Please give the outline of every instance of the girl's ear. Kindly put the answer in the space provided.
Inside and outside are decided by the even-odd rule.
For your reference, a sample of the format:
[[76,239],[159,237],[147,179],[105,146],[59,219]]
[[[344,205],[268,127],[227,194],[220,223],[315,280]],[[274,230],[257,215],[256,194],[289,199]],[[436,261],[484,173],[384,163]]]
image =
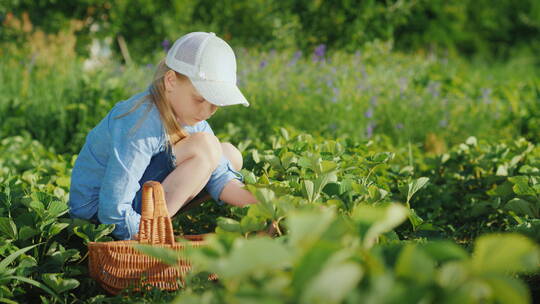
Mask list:
[[164,80],[165,90],[169,92],[172,91],[174,84],[174,83],[176,80],[176,76],[174,71],[173,70],[169,70],[165,73],[164,78]]

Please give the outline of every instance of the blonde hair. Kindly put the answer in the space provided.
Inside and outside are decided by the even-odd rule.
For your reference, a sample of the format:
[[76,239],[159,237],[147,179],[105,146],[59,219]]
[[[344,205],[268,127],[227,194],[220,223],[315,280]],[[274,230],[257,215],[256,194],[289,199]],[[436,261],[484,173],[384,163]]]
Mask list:
[[[165,84],[164,77],[167,72],[171,70],[165,63],[165,59],[161,60],[156,69],[149,91],[150,94],[140,100],[127,112],[114,118],[121,118],[133,112],[144,103],[145,100],[150,100],[157,108],[167,136],[168,148],[170,148],[179,141],[188,136],[188,134],[179,124],[176,119],[176,114],[165,94]],[[174,71],[177,78],[181,81],[188,81],[189,79],[184,75]],[[146,116],[146,114],[136,125],[134,129],[138,128]],[[149,108],[147,112],[151,109]]]

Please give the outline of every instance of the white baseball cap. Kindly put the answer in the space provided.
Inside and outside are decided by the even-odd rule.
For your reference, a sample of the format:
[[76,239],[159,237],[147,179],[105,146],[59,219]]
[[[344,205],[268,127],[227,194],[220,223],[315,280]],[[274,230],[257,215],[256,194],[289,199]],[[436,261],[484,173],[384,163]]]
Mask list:
[[230,105],[241,104],[247,107],[249,103],[236,85],[236,60],[234,52],[230,46],[222,39],[218,37],[213,33],[201,32],[191,32],[179,38],[168,52],[166,59],[166,65],[170,68],[188,77],[198,92],[209,102],[218,106],[226,106]]

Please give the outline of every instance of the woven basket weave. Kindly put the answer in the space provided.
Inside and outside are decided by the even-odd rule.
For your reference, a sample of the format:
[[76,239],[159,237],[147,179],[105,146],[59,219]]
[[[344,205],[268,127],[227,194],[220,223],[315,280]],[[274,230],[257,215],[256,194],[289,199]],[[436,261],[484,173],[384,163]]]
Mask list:
[[[138,237],[138,241],[134,240],[103,242],[92,242],[88,243],[90,276],[99,282],[104,289],[113,294],[117,294],[130,286],[138,290],[143,286],[153,286],[165,290],[177,290],[180,286],[179,282],[184,283],[184,276],[191,268],[189,261],[185,258],[180,258],[177,265],[173,266],[165,264],[154,258],[146,255],[136,250],[132,245],[139,244],[145,244],[172,249],[179,252],[183,250],[185,245],[181,243],[175,243],[171,220],[166,207],[163,188],[159,182],[149,181],[143,185],[141,220]],[[183,238],[189,240],[189,246],[198,247],[204,245],[204,235],[184,235]],[[216,279],[215,275],[211,275],[208,279]]]

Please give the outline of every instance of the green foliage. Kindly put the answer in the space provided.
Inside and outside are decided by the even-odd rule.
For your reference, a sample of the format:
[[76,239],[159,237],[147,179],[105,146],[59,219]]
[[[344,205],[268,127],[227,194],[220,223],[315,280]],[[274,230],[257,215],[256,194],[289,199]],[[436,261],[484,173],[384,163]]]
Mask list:
[[[355,52],[360,45],[377,40],[393,40],[400,49],[417,49],[426,47],[457,50],[468,55],[474,53],[509,57],[513,55],[512,48],[523,49],[533,55],[540,47],[538,38],[540,31],[540,7],[535,0],[522,1],[500,0],[495,5],[490,1],[426,1],[362,1],[342,0],[329,2],[297,0],[293,1],[210,1],[206,0],[190,1],[149,1],[145,0],[108,2],[100,0],[88,0],[81,2],[17,0],[0,6],[0,14],[14,13],[18,17],[27,12],[32,23],[49,33],[55,33],[69,27],[72,19],[81,20],[81,27],[77,32],[79,53],[86,54],[87,46],[93,37],[125,37],[133,57],[138,61],[161,49],[161,43],[166,39],[173,41],[182,34],[196,30],[214,31],[236,45],[264,48],[297,48],[310,52],[316,45],[325,44],[331,49],[339,49]],[[0,41],[20,40],[20,32],[8,29],[0,34]]]
[[[0,258],[0,301],[67,303],[85,301],[89,303],[167,302],[173,300],[197,303],[260,302],[282,303],[437,302],[530,302],[538,274],[538,244],[540,232],[540,154],[536,122],[539,85],[536,68],[515,62],[494,65],[468,64],[458,58],[393,53],[391,42],[366,44],[356,56],[336,52],[319,61],[294,57],[291,51],[270,54],[239,48],[239,85],[253,105],[248,109],[232,107],[220,110],[210,121],[220,140],[234,143],[243,154],[245,183],[260,203],[244,208],[217,205],[213,200],[176,217],[173,222],[177,234],[216,233],[205,248],[187,250],[195,265],[185,288],[175,294],[153,290],[139,294],[127,289],[123,297],[109,297],[87,276],[87,242],[111,241],[112,225],[99,225],[69,218],[67,204],[71,169],[88,131],[109,111],[113,104],[146,87],[153,68],[136,66],[126,67],[114,62],[92,72],[84,71],[79,58],[64,58],[54,52],[51,60],[64,63],[49,65],[38,54],[34,62],[26,49],[5,51],[0,58],[0,96]],[[270,24],[279,29],[280,8],[290,4],[258,2],[214,6],[226,12],[212,26],[226,24],[233,31],[235,22],[258,22],[252,28],[261,32]],[[349,25],[339,23],[353,13],[349,2],[337,2],[336,18],[320,20],[344,32]],[[160,248],[139,246],[143,252],[175,264],[178,255]],[[306,16],[320,16],[327,3],[307,3]],[[138,8],[119,1],[115,14],[133,14]],[[397,6],[392,14],[406,16],[418,7]],[[189,8],[203,17],[210,2]],[[260,19],[260,6],[272,11],[273,20]],[[365,9],[383,10],[387,4],[366,2]],[[238,17],[245,8],[254,14],[239,21],[226,16]],[[158,2],[142,7],[152,13],[162,8]],[[172,22],[173,9],[164,13],[163,22]],[[208,273],[218,273],[218,282],[208,281]],[[117,30],[125,29],[120,17]],[[274,229],[273,238],[266,236]],[[305,22],[301,17],[294,24]]]
[[455,236],[456,232],[450,226],[455,227],[473,221],[479,221],[479,228],[473,229],[469,226],[457,233],[466,238],[474,237],[479,233],[484,232],[488,226],[497,225],[493,231],[502,230],[514,231],[518,230],[527,234],[539,241],[538,235],[534,234],[539,216],[540,201],[539,197],[538,164],[540,153],[538,147],[523,139],[512,141],[506,143],[490,144],[482,141],[478,142],[475,138],[469,138],[466,142],[455,147],[446,154],[419,160],[420,174],[430,176],[431,182],[415,201],[415,207],[420,213],[431,214],[428,220],[434,224],[449,228]]

